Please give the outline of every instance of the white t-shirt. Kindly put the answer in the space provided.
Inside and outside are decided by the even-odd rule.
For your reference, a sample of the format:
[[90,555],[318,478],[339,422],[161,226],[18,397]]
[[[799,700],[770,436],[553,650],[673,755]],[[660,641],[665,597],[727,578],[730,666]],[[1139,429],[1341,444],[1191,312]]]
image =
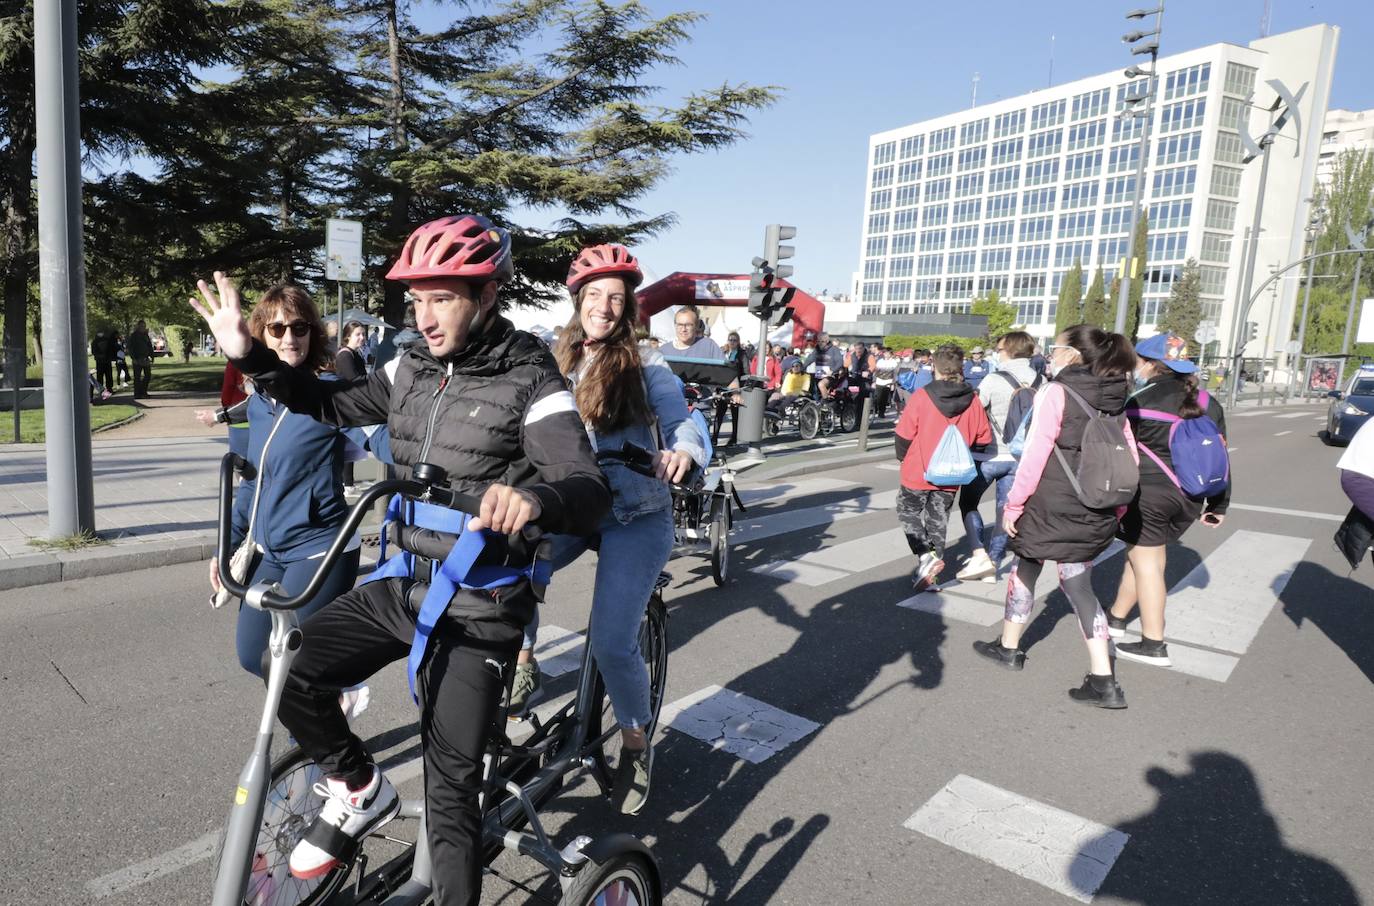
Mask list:
[[1374,479],[1374,429],[1370,429],[1374,422],[1374,417],[1363,424],[1351,440],[1337,464],[1340,469],[1358,473]]

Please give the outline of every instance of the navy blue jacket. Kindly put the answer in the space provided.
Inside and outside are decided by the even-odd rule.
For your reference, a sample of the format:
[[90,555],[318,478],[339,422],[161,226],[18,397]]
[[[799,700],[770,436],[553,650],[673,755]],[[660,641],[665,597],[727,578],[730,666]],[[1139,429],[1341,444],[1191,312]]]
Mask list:
[[[252,395],[248,402],[249,441],[248,458],[259,471],[255,481],[244,481],[236,491],[232,527],[233,546],[237,548],[246,534],[257,482],[264,483],[254,525],[254,541],[276,562],[291,562],[307,558],[327,549],[349,510],[343,494],[342,469],[350,443],[360,447],[364,439],[360,429],[344,429],[322,423],[307,415],[292,413],[260,392]],[[264,464],[262,452],[278,416],[284,413],[283,422],[271,441]]]

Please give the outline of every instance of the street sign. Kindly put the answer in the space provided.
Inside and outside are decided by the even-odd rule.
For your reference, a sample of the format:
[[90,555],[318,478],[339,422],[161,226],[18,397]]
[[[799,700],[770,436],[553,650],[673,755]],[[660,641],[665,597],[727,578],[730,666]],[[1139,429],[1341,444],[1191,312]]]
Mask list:
[[328,219],[326,223],[326,260],[325,275],[326,279],[342,282],[361,282],[363,258],[362,247],[363,230],[361,222],[337,219]]
[[1203,345],[1209,344],[1215,340],[1217,336],[1217,331],[1215,327],[1209,324],[1205,324],[1198,327],[1195,333],[1195,338]]
[[1289,355],[1297,355],[1300,351],[1300,343],[1296,340],[1289,340],[1284,346],[1284,352]]

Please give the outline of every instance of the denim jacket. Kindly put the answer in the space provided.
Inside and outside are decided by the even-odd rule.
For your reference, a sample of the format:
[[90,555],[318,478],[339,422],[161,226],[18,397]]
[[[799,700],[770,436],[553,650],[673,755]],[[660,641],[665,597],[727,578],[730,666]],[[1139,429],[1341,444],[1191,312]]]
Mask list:
[[[586,428],[594,450],[618,450],[627,441],[651,452],[660,448],[659,435],[665,448],[687,453],[698,466],[706,466],[705,444],[697,425],[690,419],[679,381],[659,352],[642,345],[641,354],[644,382],[649,404],[658,424],[637,424],[604,432]],[[669,508],[673,499],[667,483],[635,472],[622,463],[602,462],[601,467],[611,488],[613,497],[612,512],[620,524],[627,524],[640,515]]]

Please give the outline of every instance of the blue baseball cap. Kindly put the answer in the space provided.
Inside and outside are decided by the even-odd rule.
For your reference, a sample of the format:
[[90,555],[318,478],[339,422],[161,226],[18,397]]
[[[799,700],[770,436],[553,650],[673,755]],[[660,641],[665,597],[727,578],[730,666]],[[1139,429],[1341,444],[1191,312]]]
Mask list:
[[1173,333],[1162,333],[1149,338],[1137,344],[1135,348],[1136,354],[1141,357],[1158,361],[1177,373],[1193,373],[1197,371],[1197,365],[1186,358],[1187,353],[1186,340]]

